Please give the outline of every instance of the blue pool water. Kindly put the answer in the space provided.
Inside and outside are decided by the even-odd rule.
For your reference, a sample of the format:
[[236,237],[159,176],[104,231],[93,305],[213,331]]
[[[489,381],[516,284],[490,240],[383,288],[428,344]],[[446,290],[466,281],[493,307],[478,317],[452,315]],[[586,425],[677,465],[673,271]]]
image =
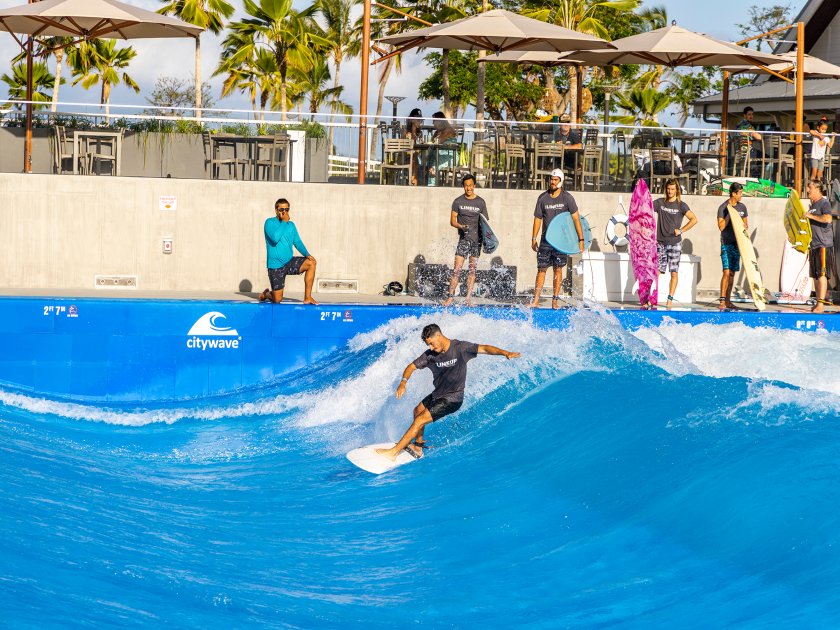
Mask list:
[[425,459],[379,477],[360,472],[344,459],[344,452],[362,444],[400,437],[415,403],[431,388],[429,371],[416,374],[403,401],[392,397],[403,367],[423,350],[417,317],[400,318],[353,338],[345,349],[268,384],[214,397],[163,403],[81,403],[0,387],[0,602],[3,624],[15,627],[81,626],[270,627],[510,627],[836,627],[840,621],[839,372],[840,335],[722,325],[665,323],[628,334],[608,312],[574,313],[566,330],[545,331],[522,321],[486,320],[476,313],[437,317],[446,335],[521,351],[518,361],[481,356],[470,364],[467,400],[460,412],[426,430],[432,448]]

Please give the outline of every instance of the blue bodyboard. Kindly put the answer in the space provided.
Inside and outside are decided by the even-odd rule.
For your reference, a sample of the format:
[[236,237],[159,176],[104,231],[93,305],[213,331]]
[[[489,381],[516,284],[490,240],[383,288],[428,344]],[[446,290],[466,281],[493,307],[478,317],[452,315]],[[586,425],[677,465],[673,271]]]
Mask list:
[[499,244],[499,241],[488,221],[482,214],[479,214],[480,219],[480,223],[479,223],[482,246],[484,253],[491,254],[496,250]]
[[[559,252],[567,254],[580,254],[579,239],[575,226],[571,212],[562,212],[553,218],[549,224],[545,237],[547,242]],[[584,245],[584,249],[588,250],[592,242],[591,230],[588,221],[585,217],[580,216],[581,227],[583,231]]]

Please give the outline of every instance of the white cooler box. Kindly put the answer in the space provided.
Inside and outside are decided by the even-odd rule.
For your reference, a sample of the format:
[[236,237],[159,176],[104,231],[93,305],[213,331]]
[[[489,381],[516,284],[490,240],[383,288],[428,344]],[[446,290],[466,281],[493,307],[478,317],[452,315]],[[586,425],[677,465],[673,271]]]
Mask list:
[[[583,298],[603,302],[608,301],[619,302],[638,303],[638,295],[634,293],[635,277],[632,270],[629,253],[585,252],[578,264],[578,270],[583,275]],[[696,301],[697,280],[699,273],[700,256],[683,254],[680,259],[678,285],[674,297],[676,301],[685,304],[690,304]],[[668,294],[670,273],[659,274],[658,292],[660,304],[664,304]]]

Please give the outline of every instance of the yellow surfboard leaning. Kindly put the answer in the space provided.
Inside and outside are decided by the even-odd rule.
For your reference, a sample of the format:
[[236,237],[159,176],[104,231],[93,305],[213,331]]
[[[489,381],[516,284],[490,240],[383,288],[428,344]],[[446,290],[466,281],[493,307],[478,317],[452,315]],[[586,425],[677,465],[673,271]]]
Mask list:
[[727,207],[746,275],[754,303],[759,312],[765,310],[766,302],[764,287],[754,248],[745,227],[743,220],[735,209],[731,205]]
[[798,251],[802,253],[807,253],[809,248],[812,237],[810,222],[805,216],[805,209],[798,194],[795,190],[791,190],[784,212],[784,224],[788,239],[792,246]]

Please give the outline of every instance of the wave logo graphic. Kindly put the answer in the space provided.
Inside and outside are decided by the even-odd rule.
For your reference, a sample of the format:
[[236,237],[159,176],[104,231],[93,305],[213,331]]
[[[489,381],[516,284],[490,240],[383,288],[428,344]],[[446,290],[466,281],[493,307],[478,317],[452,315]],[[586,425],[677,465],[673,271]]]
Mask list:
[[[187,334],[187,347],[191,349],[198,349],[204,351],[211,349],[238,349],[241,338],[235,328],[225,325],[226,319],[224,314],[215,311],[206,313],[195,322]],[[238,337],[235,339],[224,339],[224,337]]]

